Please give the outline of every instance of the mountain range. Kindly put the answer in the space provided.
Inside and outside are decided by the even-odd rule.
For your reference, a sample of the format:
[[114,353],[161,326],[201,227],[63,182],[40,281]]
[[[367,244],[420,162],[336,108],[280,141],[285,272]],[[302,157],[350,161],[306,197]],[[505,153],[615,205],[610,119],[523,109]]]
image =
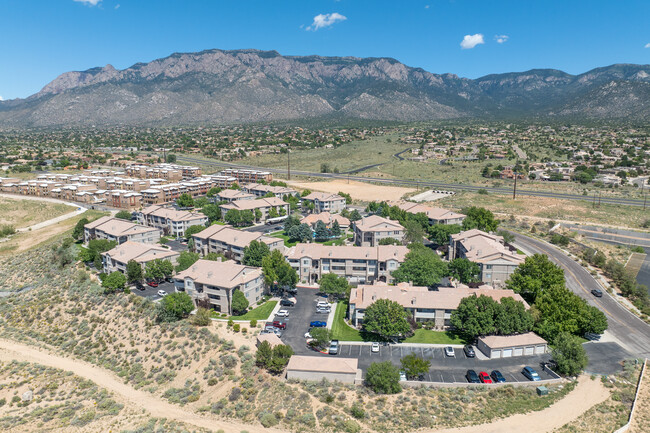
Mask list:
[[645,121],[650,119],[650,65],[617,64],[574,75],[551,69],[535,69],[530,71],[488,75],[477,79],[462,78],[452,74],[433,74],[422,69],[407,66],[392,58],[327,57],[315,56],[283,56],[275,51],[243,50],[226,51],[214,49],[195,53],[176,53],[164,58],[118,70],[109,65],[78,72],[66,72],[26,99],[0,101],[0,127],[42,127],[75,126],[224,124],[330,118],[393,121],[420,121],[461,118],[496,119],[539,118],[598,120],[620,119]]

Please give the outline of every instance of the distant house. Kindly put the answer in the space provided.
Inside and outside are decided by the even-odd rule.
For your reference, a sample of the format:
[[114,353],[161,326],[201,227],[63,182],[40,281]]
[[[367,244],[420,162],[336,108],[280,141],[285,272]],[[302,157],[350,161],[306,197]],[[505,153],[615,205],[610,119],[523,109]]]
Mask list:
[[309,224],[313,229],[318,221],[322,221],[327,228],[331,228],[334,223],[334,221],[338,221],[339,227],[343,230],[348,229],[350,225],[350,221],[349,219],[337,214],[333,214],[329,212],[322,212],[320,213],[313,213],[308,215],[301,220],[301,224]]
[[218,225],[213,225],[200,232],[193,235],[194,245],[195,251],[203,255],[213,252],[215,253],[224,254],[227,258],[232,259],[239,263],[242,261],[245,247],[249,246],[252,241],[264,242],[271,250],[279,250],[283,252],[285,248],[283,239],[265,236],[261,232],[244,231],[235,229],[230,226]]
[[180,254],[177,252],[157,245],[145,244],[137,242],[127,241],[106,252],[102,253],[102,259],[104,272],[108,274],[117,271],[127,274],[126,265],[130,260],[134,260],[144,268],[148,262],[158,259],[168,260],[175,265]]
[[450,236],[449,256],[450,260],[457,258],[465,258],[480,265],[480,273],[479,277],[482,282],[495,286],[503,285],[505,282],[520,264],[524,262],[524,257],[506,247],[501,236],[492,235],[477,229],[474,229],[456,234]]
[[354,225],[354,243],[358,246],[367,246],[371,247],[379,245],[380,240],[388,238],[392,238],[402,242],[404,235],[404,227],[398,222],[376,215],[371,215],[355,222]]
[[165,234],[177,237],[183,237],[186,229],[194,225],[205,226],[208,222],[208,218],[203,214],[198,212],[180,211],[158,205],[152,205],[136,213],[136,217],[139,223],[151,227],[155,227],[161,229]]
[[232,299],[234,291],[239,290],[245,295],[251,306],[261,301],[265,288],[264,279],[261,269],[237,264],[233,261],[222,261],[198,260],[188,269],[179,273],[174,277],[176,291],[187,292],[197,305],[208,305],[215,310],[232,315]]
[[398,205],[399,208],[409,213],[413,214],[424,213],[429,220],[429,223],[433,225],[438,224],[462,224],[462,223],[466,216],[462,214],[443,208],[431,207],[416,203],[407,202]]
[[358,327],[362,324],[366,308],[379,299],[387,299],[398,303],[403,306],[416,321],[433,321],[436,328],[441,329],[447,328],[450,324],[451,313],[458,308],[461,300],[470,296],[479,296],[484,295],[498,301],[507,296],[523,303],[525,307],[530,308],[522,297],[511,290],[501,289],[494,289],[487,285],[475,290],[463,285],[456,287],[441,287],[436,290],[431,290],[427,287],[413,286],[408,283],[400,283],[395,286],[390,286],[385,283],[378,282],[372,285],[360,285],[351,290],[349,305],[349,316],[353,324]]
[[334,194],[319,192],[312,192],[312,193],[302,198],[303,202],[310,202],[314,204],[314,213],[331,212],[339,212],[346,208],[346,202],[345,198],[338,195],[339,194]]
[[116,241],[118,245],[128,241],[139,242],[153,244],[159,242],[161,235],[161,230],[156,228],[145,226],[109,216],[104,216],[84,226],[84,241],[87,242],[93,239],[106,239],[112,241]]

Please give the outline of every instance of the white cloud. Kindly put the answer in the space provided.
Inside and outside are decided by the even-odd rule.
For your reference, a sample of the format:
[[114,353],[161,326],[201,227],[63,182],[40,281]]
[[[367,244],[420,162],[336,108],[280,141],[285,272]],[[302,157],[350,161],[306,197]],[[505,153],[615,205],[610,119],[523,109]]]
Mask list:
[[430,8],[430,5],[424,5],[426,6],[423,8],[428,9]]
[[310,26],[306,27],[306,30],[315,31],[319,29],[329,27],[338,22],[347,20],[347,17],[335,12],[336,13],[324,14],[320,14],[314,17],[313,22]]
[[72,0],[74,1],[83,3],[87,5],[94,6],[98,5],[102,0]]
[[4,99],[0,94],[0,101],[3,101]]
[[484,44],[484,38],[483,34],[475,34],[473,35],[465,35],[463,39],[460,44],[461,48],[464,49],[471,49],[480,44]]
[[650,43],[648,43],[643,47],[646,48],[650,48]]
[[508,42],[509,36],[507,35],[495,35],[495,37],[494,38],[497,43],[501,44],[506,42],[507,40]]

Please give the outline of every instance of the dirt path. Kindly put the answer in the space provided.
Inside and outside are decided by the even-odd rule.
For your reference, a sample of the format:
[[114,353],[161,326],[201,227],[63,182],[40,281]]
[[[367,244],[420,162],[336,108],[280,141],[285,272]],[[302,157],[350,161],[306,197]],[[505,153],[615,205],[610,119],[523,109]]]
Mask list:
[[228,420],[222,420],[196,414],[190,410],[167,402],[156,396],[141,390],[137,390],[125,383],[113,373],[82,361],[56,355],[42,349],[7,340],[0,340],[0,361],[7,361],[14,360],[32,362],[69,371],[79,376],[92,381],[98,385],[114,393],[117,398],[130,407],[143,408],[153,417],[169,419],[214,431],[221,429],[229,433],[239,433],[243,430],[273,432],[280,433],[285,431],[276,429],[264,429],[260,426],[253,426]]
[[87,208],[81,206],[69,204],[78,208],[74,211],[46,221],[44,221],[28,227],[18,229],[17,231],[21,232],[26,231],[37,230],[57,223],[68,219],[83,213],[87,211]]
[[540,433],[550,432],[557,428],[559,428],[578,417],[595,405],[604,401],[609,397],[610,393],[598,379],[593,380],[588,376],[584,375],[579,378],[576,388],[560,400],[544,410],[522,414],[515,415],[486,424],[441,430],[429,430],[438,433]]

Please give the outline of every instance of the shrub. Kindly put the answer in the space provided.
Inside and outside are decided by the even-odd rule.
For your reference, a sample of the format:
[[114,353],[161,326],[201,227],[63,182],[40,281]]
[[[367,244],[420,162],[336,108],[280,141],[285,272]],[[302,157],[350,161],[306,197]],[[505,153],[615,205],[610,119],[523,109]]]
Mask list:
[[176,292],[163,297],[157,306],[157,319],[161,322],[173,322],[181,319],[187,316],[194,309],[194,305],[192,300],[188,294],[184,292]]
[[229,327],[232,327],[234,323],[232,319],[229,319],[227,323],[228,328]]
[[240,330],[240,324],[236,323],[234,324],[233,325],[233,331],[235,332],[239,332]]
[[211,323],[210,314],[210,310],[205,308],[199,307],[196,313],[192,318],[191,323],[197,326],[207,326]]
[[375,392],[385,394],[393,394],[401,392],[401,387],[399,383],[399,373],[398,368],[393,365],[390,361],[372,363],[367,370],[366,378],[366,382]]
[[358,404],[356,403],[351,407],[350,411],[352,416],[357,419],[362,419],[365,417],[365,413],[364,409]]
[[241,389],[237,387],[236,387],[232,389],[229,395],[228,399],[232,402],[236,401],[240,397],[241,393]]
[[254,319],[250,321],[250,327],[252,328],[256,328],[257,326],[257,320]]
[[274,426],[278,424],[278,421],[274,414],[268,413],[262,413],[264,414],[260,417],[260,421],[262,425],[266,428],[268,428]]

